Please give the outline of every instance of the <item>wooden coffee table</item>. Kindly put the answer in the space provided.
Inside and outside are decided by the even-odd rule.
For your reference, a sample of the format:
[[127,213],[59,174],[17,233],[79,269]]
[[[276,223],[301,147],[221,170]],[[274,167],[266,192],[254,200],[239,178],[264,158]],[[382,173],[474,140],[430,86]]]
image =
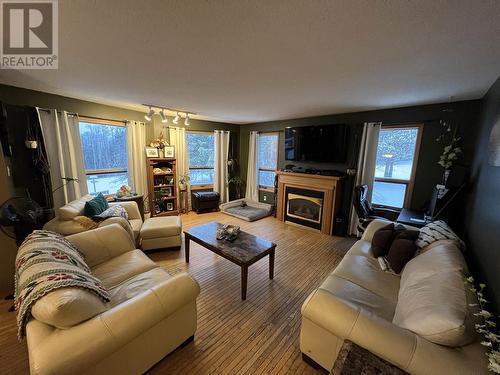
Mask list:
[[209,223],[191,228],[184,232],[185,236],[185,256],[186,262],[189,262],[190,240],[195,242],[236,264],[241,267],[241,296],[242,300],[246,300],[248,273],[248,267],[267,255],[269,255],[269,278],[273,280],[274,274],[274,264],[276,244],[267,240],[242,231],[236,239],[231,242],[224,240],[217,240],[216,235],[217,229],[224,224],[216,222],[209,222]]

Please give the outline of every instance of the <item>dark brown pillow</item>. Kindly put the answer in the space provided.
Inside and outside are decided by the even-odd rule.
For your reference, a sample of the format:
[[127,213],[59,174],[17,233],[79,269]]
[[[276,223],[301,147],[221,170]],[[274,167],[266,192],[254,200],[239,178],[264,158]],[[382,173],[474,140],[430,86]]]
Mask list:
[[372,250],[374,257],[379,258],[377,257],[384,256],[388,253],[395,235],[395,228],[394,223],[391,223],[377,230],[374,234],[372,238]]
[[395,273],[399,274],[403,269],[407,262],[411,260],[414,256],[417,249],[415,242],[418,238],[419,232],[417,231],[408,230],[397,228],[395,232],[395,236],[386,258],[391,268]]

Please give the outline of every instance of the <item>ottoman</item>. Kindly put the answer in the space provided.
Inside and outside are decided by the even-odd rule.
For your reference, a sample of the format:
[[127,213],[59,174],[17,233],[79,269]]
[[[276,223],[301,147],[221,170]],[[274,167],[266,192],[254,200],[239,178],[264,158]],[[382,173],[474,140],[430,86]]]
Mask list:
[[201,211],[217,210],[219,206],[220,196],[218,192],[210,191],[198,191],[196,192],[192,192],[192,209],[198,213]]
[[161,217],[154,217],[146,219],[142,226],[140,231],[141,243],[141,247],[144,251],[148,250],[165,248],[180,247],[182,242],[181,237],[182,222],[179,216],[163,216]]

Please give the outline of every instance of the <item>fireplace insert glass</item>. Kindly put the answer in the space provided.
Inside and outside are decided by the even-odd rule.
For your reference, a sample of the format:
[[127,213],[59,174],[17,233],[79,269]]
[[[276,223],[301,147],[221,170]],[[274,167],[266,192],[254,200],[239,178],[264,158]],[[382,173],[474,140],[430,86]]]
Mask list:
[[285,196],[286,202],[285,221],[291,222],[316,229],[321,229],[324,193],[319,191],[287,187]]

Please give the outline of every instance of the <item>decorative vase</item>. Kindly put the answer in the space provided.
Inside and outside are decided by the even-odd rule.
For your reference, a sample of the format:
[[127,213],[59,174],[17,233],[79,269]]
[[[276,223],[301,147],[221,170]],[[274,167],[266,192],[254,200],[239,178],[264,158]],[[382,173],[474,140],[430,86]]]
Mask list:
[[446,186],[447,184],[448,179],[450,175],[451,171],[450,169],[445,169],[443,174],[442,181],[442,185]]

